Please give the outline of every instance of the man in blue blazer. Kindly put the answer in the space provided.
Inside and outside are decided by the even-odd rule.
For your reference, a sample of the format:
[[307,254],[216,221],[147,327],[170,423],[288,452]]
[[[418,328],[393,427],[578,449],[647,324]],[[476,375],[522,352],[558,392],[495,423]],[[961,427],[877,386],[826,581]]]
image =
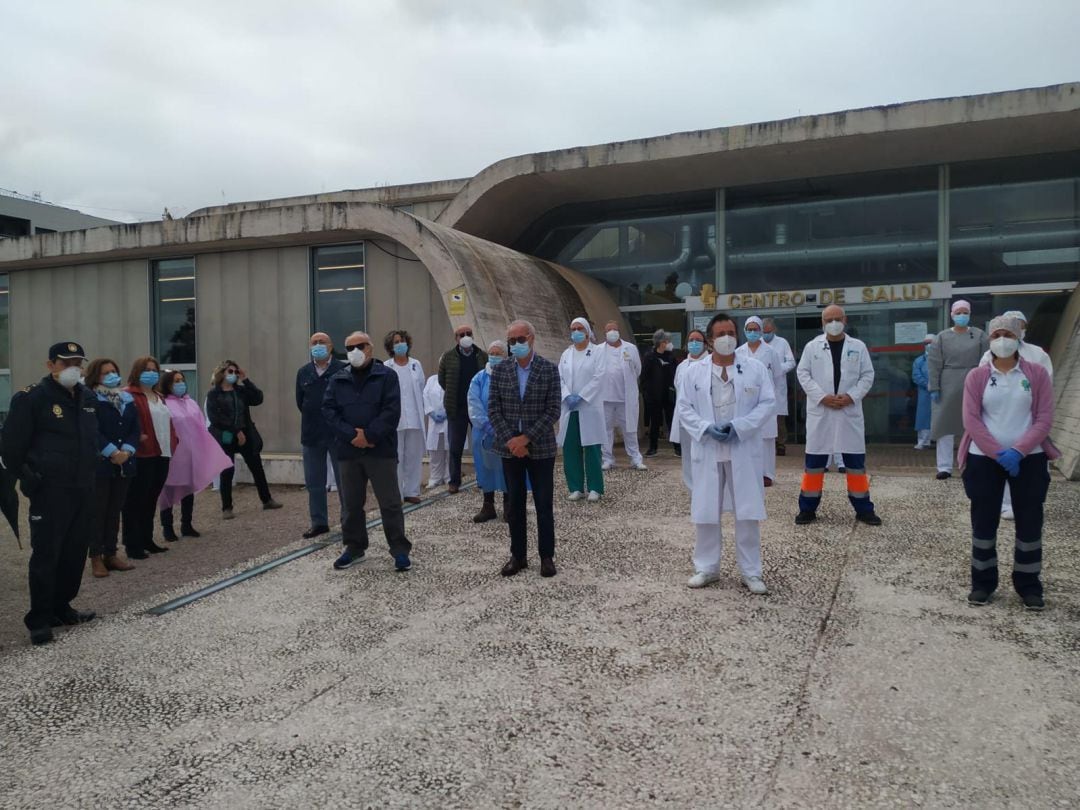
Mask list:
[[[333,357],[332,339],[326,333],[318,332],[310,337],[309,348],[311,360],[299,369],[296,376],[296,404],[301,413],[301,442],[305,484],[308,494],[310,521],[310,528],[302,534],[304,538],[309,539],[329,532],[327,501],[327,458],[329,453],[336,482],[340,480],[337,459],[329,452],[333,437],[324,419],[321,411],[327,384],[331,377],[345,367],[345,363]],[[342,491],[339,485],[338,493],[342,509],[342,523],[345,515]]]
[[512,576],[527,567],[526,481],[531,482],[538,527],[538,543],[542,577],[555,576],[554,553],[553,476],[557,447],[554,427],[560,416],[561,404],[561,384],[557,366],[534,352],[535,330],[528,321],[518,320],[510,324],[507,331],[508,348],[515,362],[500,363],[492,369],[488,408],[489,419],[495,432],[495,448],[501,457],[508,491],[510,511],[509,524],[511,557],[501,570],[502,576]]

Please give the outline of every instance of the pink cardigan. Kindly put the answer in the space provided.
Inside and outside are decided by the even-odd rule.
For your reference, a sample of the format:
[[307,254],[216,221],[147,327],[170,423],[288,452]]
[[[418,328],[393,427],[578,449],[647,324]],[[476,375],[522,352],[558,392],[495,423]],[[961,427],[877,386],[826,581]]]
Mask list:
[[[1054,395],[1052,381],[1047,371],[1041,366],[1021,358],[1018,364],[1032,386],[1032,425],[1013,446],[1026,455],[1040,448],[1050,460],[1058,458],[1061,454],[1048,437],[1054,418]],[[997,452],[1006,448],[1001,447],[991,434],[982,420],[983,396],[993,368],[989,363],[978,367],[969,372],[965,381],[963,403],[963,423],[965,430],[959,449],[958,462],[962,468],[965,463],[970,446],[973,440],[985,455],[995,460]]]

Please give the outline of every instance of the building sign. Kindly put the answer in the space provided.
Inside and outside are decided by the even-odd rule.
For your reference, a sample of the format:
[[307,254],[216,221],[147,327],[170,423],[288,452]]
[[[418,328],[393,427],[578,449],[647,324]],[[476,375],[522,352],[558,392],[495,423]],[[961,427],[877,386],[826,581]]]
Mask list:
[[951,298],[953,282],[928,282],[922,283],[835,288],[823,288],[800,290],[723,294],[719,299],[729,310],[741,309],[758,310],[809,307],[821,308],[835,304],[843,306],[904,302],[917,302]]
[[466,313],[466,293],[464,287],[460,287],[448,293],[448,314],[451,316],[464,316]]

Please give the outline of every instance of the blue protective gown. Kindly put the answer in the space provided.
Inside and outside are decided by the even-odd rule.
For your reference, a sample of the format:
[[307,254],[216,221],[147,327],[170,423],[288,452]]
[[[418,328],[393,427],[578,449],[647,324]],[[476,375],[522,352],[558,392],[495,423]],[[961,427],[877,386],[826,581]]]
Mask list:
[[924,353],[914,360],[912,371],[912,380],[917,388],[918,394],[914,429],[919,430],[929,430],[931,426],[931,401],[928,386],[929,379],[926,354]]
[[478,485],[483,492],[506,492],[507,488],[503,472],[501,458],[491,450],[493,435],[489,427],[488,410],[488,401],[491,379],[488,369],[484,368],[472,378],[467,395],[469,417],[472,423],[473,437],[472,450]]

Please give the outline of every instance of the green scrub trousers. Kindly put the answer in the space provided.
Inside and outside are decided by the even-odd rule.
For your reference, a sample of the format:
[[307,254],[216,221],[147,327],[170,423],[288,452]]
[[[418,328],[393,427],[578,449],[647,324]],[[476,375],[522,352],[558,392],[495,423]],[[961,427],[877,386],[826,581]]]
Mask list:
[[[564,471],[568,487],[570,492],[583,492],[594,491],[602,495],[604,491],[601,445],[598,444],[582,447],[580,435],[579,413],[571,412],[568,419],[568,424],[563,449]],[[588,483],[586,488],[586,478]]]

